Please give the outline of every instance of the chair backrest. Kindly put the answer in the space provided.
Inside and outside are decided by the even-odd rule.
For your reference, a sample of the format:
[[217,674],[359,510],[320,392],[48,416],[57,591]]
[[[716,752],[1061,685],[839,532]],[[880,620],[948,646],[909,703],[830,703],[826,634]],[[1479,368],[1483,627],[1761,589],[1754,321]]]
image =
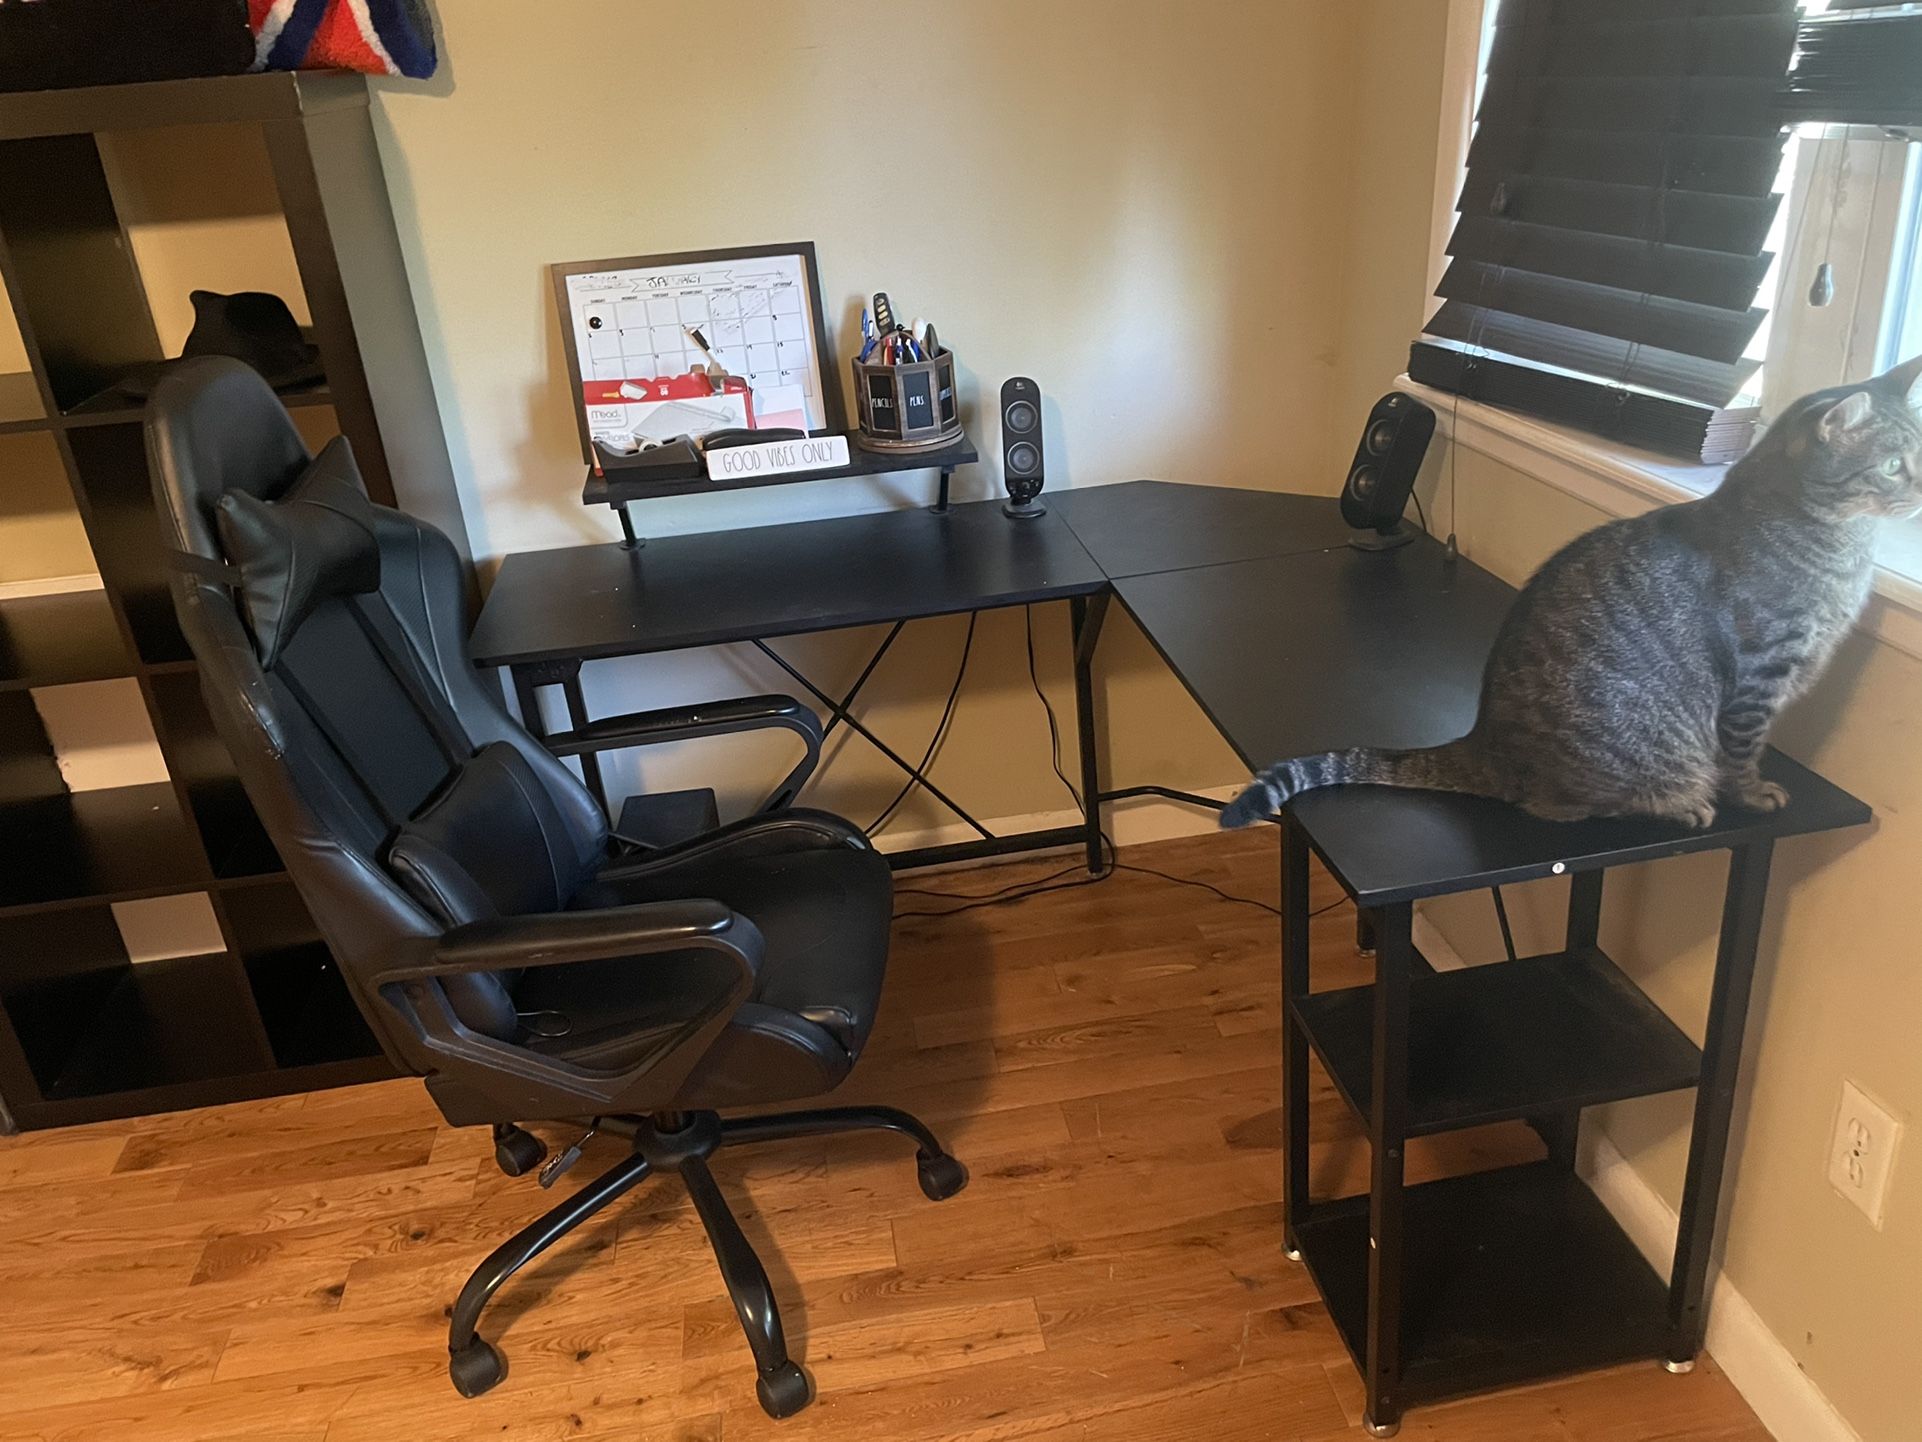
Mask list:
[[[494,687],[478,677],[467,655],[464,572],[455,548],[438,530],[368,500],[343,439],[311,457],[280,401],[253,370],[235,361],[208,357],[173,367],[153,389],[145,427],[154,486],[173,554],[172,594],[213,722],[270,837],[390,1058],[418,1072],[432,1071],[431,1059],[373,994],[370,979],[423,941],[465,921],[559,909],[606,855],[606,820],[583,786],[506,712]],[[453,978],[447,1000],[466,1026],[505,1040],[516,1033],[509,975]]]

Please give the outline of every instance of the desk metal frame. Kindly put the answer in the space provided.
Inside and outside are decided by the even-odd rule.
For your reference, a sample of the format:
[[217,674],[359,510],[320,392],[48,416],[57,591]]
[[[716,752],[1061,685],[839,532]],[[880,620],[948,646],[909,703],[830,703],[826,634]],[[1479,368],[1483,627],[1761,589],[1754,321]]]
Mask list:
[[[979,839],[888,853],[891,866],[901,870],[1071,846],[1082,847],[1090,873],[1098,873],[1104,863],[1100,805],[1106,800],[1099,783],[1100,762],[1092,667],[1111,593],[1069,596],[1082,819],[1079,825],[1046,828],[1010,835],[995,835],[924,774],[916,783],[978,834]],[[572,728],[587,726],[590,718],[581,682],[582,657],[565,657],[506,664],[524,723],[535,737],[545,742],[549,736],[538,698],[544,686],[560,688]],[[851,686],[839,699],[827,693],[758,636],[746,638],[829,712],[826,731],[844,723],[906,775],[916,776],[916,767],[855,717],[851,706],[907,621],[897,620]],[[590,753],[579,756],[584,783],[605,811],[608,800],[598,758]]]

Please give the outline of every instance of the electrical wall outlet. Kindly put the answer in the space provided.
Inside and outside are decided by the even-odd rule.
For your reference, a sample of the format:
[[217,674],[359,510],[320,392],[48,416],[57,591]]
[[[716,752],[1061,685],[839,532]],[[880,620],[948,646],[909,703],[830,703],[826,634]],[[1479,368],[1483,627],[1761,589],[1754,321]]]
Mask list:
[[1903,1127],[1889,1111],[1865,1093],[1854,1081],[1845,1080],[1829,1151],[1827,1174],[1833,1187],[1858,1208],[1879,1231],[1882,1225],[1890,1178]]

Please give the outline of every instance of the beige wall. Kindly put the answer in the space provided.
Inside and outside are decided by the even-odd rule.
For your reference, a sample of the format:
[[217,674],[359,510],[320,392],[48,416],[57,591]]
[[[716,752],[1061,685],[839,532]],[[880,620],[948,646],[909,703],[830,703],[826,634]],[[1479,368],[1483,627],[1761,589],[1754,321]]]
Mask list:
[[[1782,748],[1874,806],[1874,827],[1836,837],[1785,842],[1778,846],[1733,1145],[1726,1219],[1725,1272],[1799,1364],[1868,1442],[1913,1442],[1919,1435],[1915,1368],[1922,1343],[1922,1193],[1913,1138],[1897,1160],[1883,1229],[1878,1232],[1828,1185],[1823,1170],[1843,1078],[1853,1078],[1912,1125],[1922,1116],[1922,954],[1916,886],[1922,871],[1921,660],[1857,634],[1817,690],[1785,717],[1777,739]],[[1698,1042],[1705,1018],[1726,860],[1702,856],[1614,872],[1604,910],[1603,945]],[[1580,501],[1486,457],[1465,451],[1457,458],[1461,538],[1465,554],[1517,584],[1561,544],[1608,518]],[[1591,1118],[1672,1207],[1678,1205],[1689,1134],[1690,1095],[1606,1107]],[[1478,893],[1427,910],[1463,954],[1480,961],[1501,955],[1488,898]],[[1566,885],[1547,883],[1514,889],[1509,896],[1522,946],[1544,950],[1557,946]]]
[[[1051,488],[1159,476],[1255,487],[1332,489],[1359,415],[1331,428],[1356,218],[1350,157],[1362,100],[1351,76],[1381,3],[1348,9],[1306,0],[1254,0],[1201,8],[1141,0],[974,0],[962,5],[754,4],[673,8],[550,3],[533,26],[516,7],[459,0],[442,5],[447,69],[432,87],[384,86],[379,102],[382,142],[478,556],[614,537],[612,516],[579,506],[581,470],[546,268],[550,262],[804,237],[817,241],[831,328],[849,336],[863,292],[887,287],[906,311],[932,316],[961,359],[964,406],[984,455],[997,445],[992,399],[1006,375],[1031,373],[1045,391]],[[1046,729],[1027,682],[1018,614],[983,617],[975,661],[937,777],[984,817],[1031,814],[1067,804],[1046,760]],[[1241,769],[1122,617],[1103,645],[1113,777],[1193,786],[1233,785]],[[822,484],[649,504],[639,519],[653,534],[769,523],[925,500],[929,477]],[[743,647],[705,653],[589,668],[589,696],[606,710],[792,685]],[[917,624],[873,684],[868,719],[894,746],[919,754],[951,681],[964,622]],[[871,820],[899,783],[864,744],[840,750],[815,797]],[[851,681],[877,634],[787,642],[823,683]],[[651,786],[715,780],[717,749],[649,757],[638,779]],[[768,776],[772,758],[749,745],[721,762],[724,800],[742,804]],[[1064,618],[1058,606],[1037,612],[1050,691],[1065,704]],[[961,495],[999,495],[998,463],[960,473]],[[898,824],[903,832],[946,823],[941,809],[918,797]],[[886,94],[903,114],[878,116]]]
[[1445,45],[1449,11],[1447,0],[1371,0],[1352,9],[1362,57],[1348,90],[1351,150],[1344,203],[1349,222],[1342,246],[1343,306],[1330,431],[1338,452],[1330,486],[1338,489],[1369,409],[1407,368],[1409,344],[1426,317],[1434,181],[1439,134],[1443,75],[1439,59]]

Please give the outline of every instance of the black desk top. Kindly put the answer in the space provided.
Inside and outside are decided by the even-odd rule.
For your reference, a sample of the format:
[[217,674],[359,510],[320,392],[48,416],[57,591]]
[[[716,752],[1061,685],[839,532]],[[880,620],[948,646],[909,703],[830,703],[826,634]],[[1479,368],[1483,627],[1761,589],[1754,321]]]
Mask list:
[[1324,550],[1345,544],[1353,532],[1341,518],[1336,498],[1142,480],[1046,495],[1047,505],[1061,515],[1110,579]]
[[1480,798],[1379,787],[1346,787],[1306,793],[1291,802],[1292,815],[1306,829],[1314,849],[1364,907],[1738,845],[1755,840],[1859,826],[1872,819],[1869,807],[1784,755],[1771,751],[1764,760],[1763,773],[1789,791],[1791,803],[1779,813],[1761,814],[1725,807],[1714,826],[1700,832],[1653,820],[1602,820],[1573,823],[1541,821],[1505,803]]
[[1288,757],[1356,745],[1404,747],[1437,744],[1465,733],[1475,717],[1482,664],[1514,593],[1507,585],[1466,560],[1447,564],[1440,544],[1424,539],[1393,552],[1365,553],[1346,547],[1115,581],[1118,597],[1251,771]]
[[[1469,561],[1446,562],[1440,545],[1426,538],[1387,554],[1350,550],[1333,500],[1146,481],[1051,496],[1048,516],[1011,522],[993,501],[960,505],[942,516],[923,509],[651,540],[638,552],[608,543],[506,557],[471,642],[480,664],[618,656],[1097,594],[1110,587],[1250,770],[1293,756],[1354,745],[1425,746],[1460,736],[1473,723],[1485,657],[1514,591]],[[1379,905],[1542,876],[1864,823],[1869,808],[1785,757],[1771,753],[1765,770],[1791,792],[1791,806],[1770,817],[1732,811],[1703,833],[1651,821],[1548,823],[1484,798],[1369,787],[1334,788],[1297,798],[1291,811],[1330,868],[1363,905]]]
[[[1514,591],[1469,561],[1445,562],[1440,545],[1424,539],[1397,552],[1369,554],[1348,549],[1115,581],[1118,596],[1251,771],[1276,760],[1354,745],[1408,747],[1436,744],[1467,732],[1476,714],[1482,665]],[[1868,807],[1780,753],[1770,753],[1764,771],[1792,794],[1789,808],[1768,816],[1729,810],[1706,832],[1642,820],[1550,823],[1484,798],[1376,787],[1346,787],[1306,793],[1290,805],[1318,854],[1363,906],[1375,906],[1555,874],[1738,845],[1750,840],[1856,826],[1870,818]]]
[[637,551],[614,543],[511,554],[504,560],[469,644],[476,663],[494,665],[558,658],[596,659],[1090,595],[1105,589],[1108,580],[1064,523],[1054,515],[1015,523],[1002,515],[998,502],[959,504],[943,515],[919,508],[785,525],[651,539]]

